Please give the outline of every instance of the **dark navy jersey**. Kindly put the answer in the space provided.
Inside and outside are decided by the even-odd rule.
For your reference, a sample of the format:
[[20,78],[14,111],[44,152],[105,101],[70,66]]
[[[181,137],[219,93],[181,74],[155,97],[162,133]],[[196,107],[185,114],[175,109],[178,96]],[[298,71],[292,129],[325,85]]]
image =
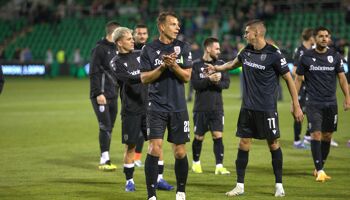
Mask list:
[[296,73],[299,75],[304,75],[304,80],[306,85],[307,103],[314,104],[322,104],[327,103],[332,104],[336,104],[336,77],[338,73],[345,72],[342,64],[343,62],[339,53],[331,49],[327,49],[327,53],[319,53],[314,49],[306,51],[300,60],[300,64],[297,69]]
[[[157,80],[149,84],[149,104],[148,109],[153,111],[168,112],[178,112],[187,111],[185,96],[184,82],[177,77],[170,69],[166,69],[160,76]],[[146,45],[142,48],[141,59],[141,72],[151,71],[157,68],[163,63],[162,58],[163,55],[167,55],[176,52],[178,56],[177,57],[176,61],[179,66],[184,69],[188,68],[192,68],[192,56],[190,50],[190,46],[185,43],[175,39],[172,43],[168,44],[164,44],[158,39]]]
[[95,98],[103,93],[107,99],[116,98],[118,97],[118,88],[117,83],[113,80],[112,75],[112,71],[110,67],[110,62],[112,58],[116,55],[116,46],[114,43],[110,42],[105,38],[99,41],[98,41],[95,47],[92,51],[91,58],[89,74],[90,78],[90,98]]
[[113,58],[111,62],[111,66],[115,73],[115,78],[117,79],[120,86],[120,94],[122,105],[121,114],[129,113],[136,114],[141,114],[146,112],[147,98],[147,86],[141,83],[140,74],[140,51],[136,51],[129,53],[124,54],[120,53]]
[[304,52],[308,50],[304,45],[299,46],[301,47],[296,48],[293,56],[293,64],[294,66],[298,66],[299,64],[300,57],[304,54]]
[[217,65],[221,65],[225,62],[221,60],[217,60],[209,62],[205,61],[201,58],[193,62],[193,68],[192,72],[191,81],[193,87],[196,91],[195,95],[195,99],[193,111],[195,112],[210,111],[223,111],[222,89],[229,89],[230,79],[228,72],[219,72],[222,76],[218,84],[215,84],[210,81],[208,76],[206,76],[203,70],[208,67],[206,63],[210,64],[214,66]]
[[242,107],[247,109],[259,111],[277,111],[277,99],[279,79],[279,75],[283,75],[289,72],[289,70],[286,59],[282,54],[278,48],[272,45],[268,44],[261,50],[254,50],[253,46],[249,44],[238,54],[238,60],[242,63],[243,77],[243,92]]
[[[296,48],[293,56],[293,65],[297,67],[299,64],[300,59],[301,57],[304,53],[304,52],[308,50],[304,45],[299,46],[301,47]],[[306,89],[305,85],[304,81],[303,81],[300,88],[299,92],[299,100],[301,100],[300,98],[305,97],[305,87]]]

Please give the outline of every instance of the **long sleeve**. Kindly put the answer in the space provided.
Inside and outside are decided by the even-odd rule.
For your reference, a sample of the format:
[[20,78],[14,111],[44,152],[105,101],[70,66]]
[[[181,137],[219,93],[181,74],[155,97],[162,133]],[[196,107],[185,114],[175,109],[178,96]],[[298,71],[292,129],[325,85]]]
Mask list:
[[210,78],[200,78],[200,73],[196,67],[193,67],[191,79],[191,83],[192,85],[195,90],[203,90],[207,89],[210,85],[212,85],[209,79]]
[[230,80],[229,73],[227,72],[221,72],[222,74],[222,78],[220,82],[218,83],[220,84],[213,84],[213,87],[217,88],[215,89],[220,89],[220,90],[224,89],[228,89],[230,85]]
[[91,98],[95,97],[103,93],[102,82],[102,75],[103,73],[101,69],[102,62],[101,59],[102,54],[101,49],[98,48],[98,47],[93,50],[91,59],[89,75],[90,77],[90,90]]

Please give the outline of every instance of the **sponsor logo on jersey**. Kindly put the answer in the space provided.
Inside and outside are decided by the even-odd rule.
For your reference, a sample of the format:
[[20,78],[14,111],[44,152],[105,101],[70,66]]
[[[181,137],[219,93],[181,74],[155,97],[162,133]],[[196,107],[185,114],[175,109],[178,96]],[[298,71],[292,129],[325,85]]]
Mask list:
[[313,71],[334,71],[335,67],[320,66],[318,66],[310,65],[310,69],[308,70]]
[[[155,58],[154,65],[154,66],[158,66],[164,63],[162,59],[161,61],[158,57],[156,60]],[[176,63],[181,64],[183,64],[183,58],[181,55],[180,59],[176,59]]]
[[181,50],[180,46],[174,46],[174,51],[178,56],[180,54]]
[[253,62],[247,61],[245,58],[243,64],[251,67],[254,68],[262,70],[265,70],[266,67],[262,65],[257,64]]
[[140,74],[140,70],[136,70],[128,73],[132,74],[130,75],[136,75]]
[[327,60],[331,63],[333,63],[333,56],[327,56]]

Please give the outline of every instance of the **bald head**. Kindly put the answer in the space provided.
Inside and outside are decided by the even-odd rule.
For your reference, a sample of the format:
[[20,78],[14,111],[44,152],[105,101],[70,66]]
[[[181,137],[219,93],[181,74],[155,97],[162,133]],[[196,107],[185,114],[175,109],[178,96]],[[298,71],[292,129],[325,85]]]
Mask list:
[[260,20],[256,19],[257,20],[252,20],[248,22],[247,21],[246,28],[252,29],[251,30],[256,32],[257,36],[261,37],[265,37],[266,32],[266,28],[264,22]]

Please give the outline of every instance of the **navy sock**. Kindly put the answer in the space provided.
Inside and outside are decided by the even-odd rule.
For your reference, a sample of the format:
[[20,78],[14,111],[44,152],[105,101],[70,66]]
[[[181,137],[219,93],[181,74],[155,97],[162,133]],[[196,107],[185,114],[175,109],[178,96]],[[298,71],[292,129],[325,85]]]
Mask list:
[[135,167],[130,168],[124,167],[124,173],[127,181],[128,180],[133,178],[134,168]]
[[164,172],[164,165],[159,165],[158,163],[158,174],[163,174]]
[[299,141],[300,139],[301,130],[302,126],[301,122],[295,121],[294,122],[294,141]]
[[321,143],[320,141],[315,140],[311,140],[311,147],[312,155],[315,167],[317,171],[321,170],[323,169],[322,160]]
[[200,156],[201,152],[202,146],[203,141],[197,140],[195,137],[192,144],[192,151],[193,157],[193,161],[197,161],[195,162],[199,161]]
[[146,156],[144,171],[145,170],[146,183],[147,187],[148,197],[149,198],[153,196],[156,196],[156,189],[155,187],[157,183],[158,169],[158,163],[159,157],[156,157],[149,154],[147,154],[147,158]]
[[321,141],[321,149],[322,157],[322,161],[323,167],[327,159],[328,155],[330,151],[330,143],[332,142],[328,141]]
[[108,151],[109,151],[110,147],[111,137],[111,131],[108,131],[100,129],[99,136],[99,140],[101,153]]
[[217,164],[222,164],[223,162],[224,150],[223,141],[222,143],[222,138],[216,138],[218,139],[213,139],[213,150],[215,155],[216,163]]
[[280,147],[276,150],[270,151],[271,152],[272,162],[273,169],[275,176],[275,183],[282,183],[282,177],[283,159],[283,155]]
[[248,163],[249,155],[249,151],[244,151],[240,149],[238,149],[237,158],[235,162],[236,164],[237,182],[238,183],[244,183],[245,171]]
[[180,159],[176,159],[175,162],[175,171],[177,183],[177,192],[185,192],[185,190],[188,174],[188,165],[187,154],[184,158]]

